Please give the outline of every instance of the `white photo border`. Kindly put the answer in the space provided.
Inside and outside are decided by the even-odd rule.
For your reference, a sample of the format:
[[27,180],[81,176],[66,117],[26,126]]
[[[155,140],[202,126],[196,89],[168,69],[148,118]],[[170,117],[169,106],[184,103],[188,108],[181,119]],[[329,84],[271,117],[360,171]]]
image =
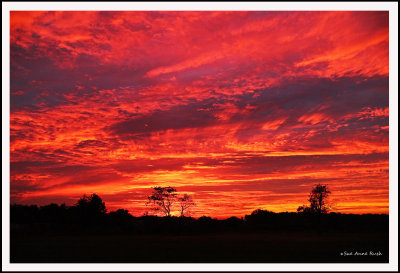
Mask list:
[[[3,59],[2,68],[2,182],[2,266],[5,271],[157,271],[278,271],[347,271],[398,271],[398,149],[398,2],[392,2],[2,2],[2,55]],[[285,264],[266,263],[262,264],[224,264],[218,263],[187,264],[168,263],[146,264],[142,263],[120,264],[116,263],[108,264],[92,263],[70,264],[27,264],[10,263],[9,250],[9,215],[10,201],[9,170],[10,166],[9,155],[9,143],[10,129],[9,125],[10,109],[10,57],[9,44],[10,36],[9,29],[10,25],[9,16],[11,10],[149,10],[177,10],[181,11],[190,10],[269,10],[273,11],[284,10],[295,10],[299,11],[312,10],[372,10],[389,11],[389,149],[389,218],[390,226],[389,263],[385,264],[342,264],[338,263],[330,264],[297,264],[293,263]]]

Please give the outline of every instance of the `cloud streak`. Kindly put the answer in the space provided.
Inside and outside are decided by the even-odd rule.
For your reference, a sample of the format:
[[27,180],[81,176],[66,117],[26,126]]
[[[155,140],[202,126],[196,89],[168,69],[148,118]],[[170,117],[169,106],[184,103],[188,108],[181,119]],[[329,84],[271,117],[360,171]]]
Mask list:
[[11,11],[10,32],[11,66],[10,118],[11,201],[24,203],[73,202],[84,193],[97,192],[111,208],[127,207],[136,216],[147,210],[144,205],[150,186],[171,184],[181,191],[193,194],[199,205],[195,212],[198,217],[204,214],[219,217],[249,213],[255,208],[266,208],[277,211],[293,211],[305,202],[313,183],[326,183],[331,187],[338,212],[388,213],[388,121],[389,117],[388,52],[388,13],[376,11],[273,12],[261,11],[148,12],[74,11]]

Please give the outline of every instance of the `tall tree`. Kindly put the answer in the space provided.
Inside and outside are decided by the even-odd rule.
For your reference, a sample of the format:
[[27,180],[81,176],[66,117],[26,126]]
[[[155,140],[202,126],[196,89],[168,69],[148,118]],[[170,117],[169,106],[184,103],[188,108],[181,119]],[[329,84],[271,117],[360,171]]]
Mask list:
[[304,205],[299,207],[297,210],[298,212],[311,213],[323,214],[328,212],[329,210],[328,202],[327,201],[329,196],[331,192],[330,191],[326,185],[316,184],[312,189],[309,195],[308,202],[309,200],[310,206],[304,206]]
[[174,188],[169,186],[167,187],[154,187],[152,193],[149,197],[148,195],[148,200],[145,205],[150,205],[148,204],[154,205],[152,209],[156,211],[160,211],[166,216],[171,216],[171,211],[172,207],[176,200],[177,196],[176,191],[178,191]]
[[309,200],[311,209],[317,213],[319,214],[328,212],[329,208],[327,204],[327,199],[330,193],[331,193],[327,186],[328,185],[325,185],[317,184],[312,190],[309,196]]

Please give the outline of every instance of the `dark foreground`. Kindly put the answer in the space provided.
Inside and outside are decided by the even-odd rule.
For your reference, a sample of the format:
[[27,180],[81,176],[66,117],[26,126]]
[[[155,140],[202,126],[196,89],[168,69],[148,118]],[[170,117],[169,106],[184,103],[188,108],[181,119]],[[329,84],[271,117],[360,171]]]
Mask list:
[[376,214],[364,215],[330,213],[326,214],[282,212],[277,213],[257,209],[243,218],[231,217],[227,219],[215,219],[204,216],[199,218],[185,217],[163,217],[149,216],[133,217],[125,209],[107,213],[103,210],[76,206],[69,207],[52,204],[44,207],[15,205],[11,206],[10,263],[202,263],[383,263],[388,263],[388,246],[389,216]]
[[186,235],[145,234],[139,235],[88,235],[83,236],[73,235],[35,235],[11,237],[11,263],[150,263],[315,263],[330,263],[334,262],[345,263],[388,263],[388,234],[380,232],[342,233],[278,232],[272,232]]

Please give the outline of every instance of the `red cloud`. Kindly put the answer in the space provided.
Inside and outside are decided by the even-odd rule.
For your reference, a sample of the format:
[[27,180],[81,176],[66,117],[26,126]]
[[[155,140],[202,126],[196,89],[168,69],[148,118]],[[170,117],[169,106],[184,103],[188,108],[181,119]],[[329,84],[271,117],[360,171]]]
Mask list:
[[171,185],[194,196],[199,205],[195,212],[197,216],[205,214],[221,217],[246,214],[259,207],[277,211],[294,210],[304,202],[313,183],[328,183],[337,200],[339,212],[388,212],[388,12],[372,11],[277,12],[249,11],[227,12],[189,12],[129,11],[125,12],[67,11],[11,11],[10,32],[11,64],[11,114],[10,119],[11,201],[30,203],[50,201],[73,202],[84,193],[95,192],[103,196],[110,208],[127,207],[137,216],[145,211],[146,190],[155,185]]

